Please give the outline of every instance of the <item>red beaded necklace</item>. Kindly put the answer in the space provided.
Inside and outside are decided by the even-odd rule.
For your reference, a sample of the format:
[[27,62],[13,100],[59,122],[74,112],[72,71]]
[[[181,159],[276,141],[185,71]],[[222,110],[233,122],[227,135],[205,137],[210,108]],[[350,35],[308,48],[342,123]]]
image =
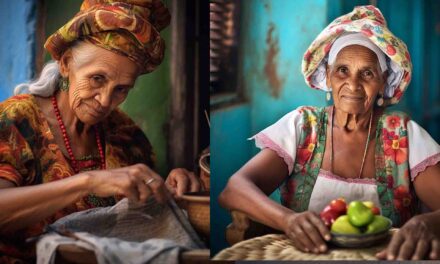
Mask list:
[[[61,117],[56,98],[55,96],[52,96],[52,102],[55,114],[61,131],[65,146],[72,164],[73,169],[75,173],[79,173],[82,167],[78,165],[78,161],[75,157],[73,153],[66,129]],[[105,168],[105,158],[103,149],[101,143],[97,126],[94,126],[95,133],[96,139],[97,144],[100,157],[100,168],[104,170]]]

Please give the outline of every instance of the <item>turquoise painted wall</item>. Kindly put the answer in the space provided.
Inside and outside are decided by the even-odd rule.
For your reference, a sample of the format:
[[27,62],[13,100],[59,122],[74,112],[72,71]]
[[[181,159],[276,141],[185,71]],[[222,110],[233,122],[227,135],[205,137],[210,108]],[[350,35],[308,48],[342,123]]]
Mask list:
[[[213,188],[211,210],[212,220],[211,245],[212,255],[227,246],[224,236],[225,226],[230,223],[229,212],[219,208],[216,198],[224,187],[228,178],[259,150],[246,139],[274,122],[288,112],[301,105],[325,106],[325,93],[307,88],[300,70],[302,56],[309,45],[328,23],[338,16],[351,11],[355,5],[369,4],[369,0],[246,0],[242,2],[239,76],[246,93],[246,101],[237,108],[218,109],[212,112],[211,140],[213,169],[212,180]],[[440,87],[439,75],[440,52],[440,1],[432,0],[403,0],[399,1],[387,0],[378,0],[378,5],[388,22],[390,29],[407,43],[414,63],[414,75],[413,80],[402,101],[396,108],[411,114],[414,119],[424,127],[440,142]],[[278,199],[279,195],[276,191],[271,198]]]
[[[167,123],[169,118],[170,90],[171,86],[170,81],[169,56],[169,50],[167,48],[164,61],[153,73],[141,76],[137,79],[135,87],[130,92],[128,97],[120,108],[125,112],[140,126],[151,142],[156,155],[157,163],[157,171],[165,178],[170,169],[167,164]],[[47,37],[68,21],[73,15],[77,13],[82,2],[77,0],[46,0],[47,11],[46,34]],[[165,40],[167,47],[171,47],[170,27],[164,30],[161,33]],[[170,7],[171,1],[165,0],[166,5]],[[50,59],[50,55],[46,54],[46,61]]]
[[229,213],[223,209],[219,208],[216,198],[224,187],[229,177],[249,159],[257,151],[253,142],[246,139],[274,122],[288,112],[300,105],[325,105],[325,94],[318,92],[307,87],[301,74],[301,59],[304,52],[315,36],[322,30],[326,22],[326,0],[297,1],[285,0],[242,0],[240,51],[241,56],[240,65],[240,77],[248,99],[242,105],[211,111],[211,151],[212,155],[211,226],[211,253],[215,254],[220,250],[227,246],[224,233],[226,226],[231,220]]
[[18,0],[14,1],[0,1],[0,36],[2,40],[0,47],[0,63],[1,67],[0,74],[0,102],[13,95],[13,90],[16,85],[26,81],[32,77],[34,73],[35,51],[34,47],[35,43],[35,37],[33,33],[35,29],[36,17],[35,6],[36,0]]

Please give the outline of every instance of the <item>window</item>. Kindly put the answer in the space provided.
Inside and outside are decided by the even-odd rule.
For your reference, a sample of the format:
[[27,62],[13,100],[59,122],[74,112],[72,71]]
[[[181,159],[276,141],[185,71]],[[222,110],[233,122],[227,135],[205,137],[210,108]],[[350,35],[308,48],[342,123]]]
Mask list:
[[210,86],[211,106],[215,107],[221,104],[234,102],[238,99],[240,99],[242,94],[238,82],[238,58],[239,12],[239,1],[229,0],[211,0],[210,5]]

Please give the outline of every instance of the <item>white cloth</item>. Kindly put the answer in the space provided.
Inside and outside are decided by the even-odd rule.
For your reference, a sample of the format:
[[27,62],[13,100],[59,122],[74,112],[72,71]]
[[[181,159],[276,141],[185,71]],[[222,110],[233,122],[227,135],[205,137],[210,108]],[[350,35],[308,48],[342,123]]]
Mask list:
[[[349,46],[342,43],[339,39],[352,35],[363,34],[361,33],[348,33],[350,34],[345,34],[337,39],[333,43],[328,55],[324,58],[311,76],[311,84],[315,87],[327,92],[333,90],[329,87],[327,87],[326,80],[326,73],[327,63],[331,65],[336,57],[337,53],[341,50],[336,47],[332,48],[335,44],[339,47]],[[384,98],[389,98],[393,97],[395,89],[396,89],[402,80],[404,72],[404,70],[387,56],[382,52],[384,54],[385,64],[388,71],[388,77],[386,81],[386,86],[384,90]],[[374,44],[370,41],[374,46],[369,49],[373,50],[377,54],[381,54],[375,51],[376,49],[380,51],[379,47]],[[384,67],[385,69],[384,63],[378,55],[379,62],[383,71]],[[331,53],[333,48],[333,53],[332,57],[330,57],[330,51]],[[352,43],[349,45],[353,45],[357,43]],[[337,42],[340,43],[338,46]]]
[[333,44],[329,52],[328,59],[328,64],[332,66],[339,52],[344,48],[351,45],[359,45],[365,47],[369,49],[375,53],[378,59],[379,65],[380,63],[381,72],[385,72],[388,69],[385,55],[379,47],[370,40],[362,33],[352,33],[350,34],[345,34],[336,39]]
[[348,205],[352,201],[358,200],[365,201],[371,201],[380,209],[379,195],[378,197],[377,187],[375,179],[349,179],[343,178],[321,169],[319,173],[313,190],[311,196],[308,209],[319,214],[332,200],[343,197]]
[[[297,148],[302,131],[301,127],[304,119],[299,108],[287,114],[275,123],[255,135],[250,139],[255,139],[255,145],[261,149],[266,148],[274,150],[278,155],[284,159],[289,169],[289,174],[292,174]],[[408,139],[409,163],[411,178],[413,181],[417,175],[428,167],[437,164],[440,160],[440,146],[425,130],[414,121],[410,120],[407,124]]]

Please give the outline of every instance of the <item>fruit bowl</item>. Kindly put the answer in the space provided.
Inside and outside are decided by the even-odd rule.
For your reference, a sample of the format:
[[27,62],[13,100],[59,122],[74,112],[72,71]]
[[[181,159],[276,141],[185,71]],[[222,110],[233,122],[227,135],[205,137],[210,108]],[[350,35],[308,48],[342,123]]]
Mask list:
[[392,226],[391,220],[387,218],[389,222],[388,227],[384,230],[375,233],[367,234],[342,234],[331,232],[331,238],[330,242],[335,245],[340,247],[349,248],[360,248],[369,247],[377,244],[385,239],[389,237],[389,231]]

